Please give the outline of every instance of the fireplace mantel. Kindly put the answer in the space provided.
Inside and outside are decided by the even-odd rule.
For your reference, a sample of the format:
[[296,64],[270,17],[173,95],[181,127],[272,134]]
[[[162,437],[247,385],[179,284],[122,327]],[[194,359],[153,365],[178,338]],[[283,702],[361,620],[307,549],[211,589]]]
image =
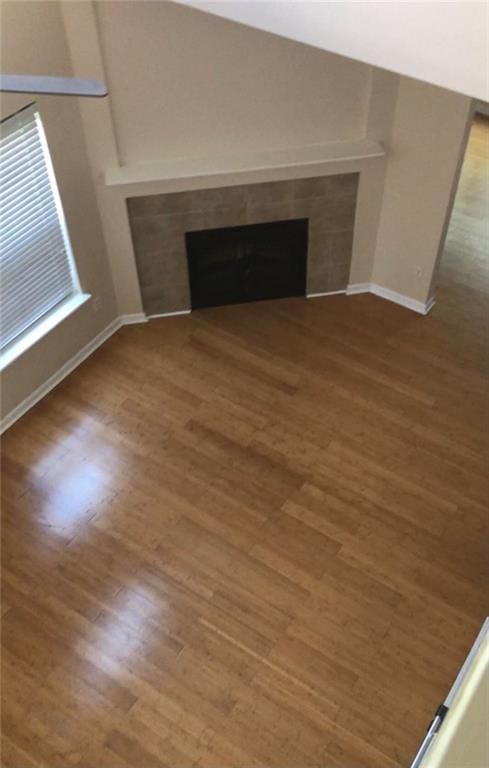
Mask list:
[[[387,151],[379,142],[366,138],[355,141],[331,142],[327,144],[277,150],[260,151],[240,155],[186,159],[178,158],[159,163],[113,166],[105,171],[97,190],[103,203],[104,222],[113,251],[115,283],[120,302],[127,315],[143,317],[145,312],[127,208],[127,199],[224,188],[356,173],[360,179],[355,220],[355,236],[350,273],[350,283],[365,283],[371,279],[371,266],[377,226],[376,213],[382,193]],[[175,302],[171,309],[151,309],[150,313],[179,311],[182,302]],[[323,291],[316,286],[308,285],[308,295],[315,295]]]
[[207,157],[191,159],[178,158],[162,162],[137,165],[126,165],[107,170],[105,174],[105,182],[108,187],[126,188],[127,196],[132,196],[216,187],[269,181],[297,177],[325,175],[356,170],[358,162],[386,156],[385,150],[380,143],[367,138],[362,140],[343,142],[331,142],[327,144],[276,150],[269,150],[240,155]]

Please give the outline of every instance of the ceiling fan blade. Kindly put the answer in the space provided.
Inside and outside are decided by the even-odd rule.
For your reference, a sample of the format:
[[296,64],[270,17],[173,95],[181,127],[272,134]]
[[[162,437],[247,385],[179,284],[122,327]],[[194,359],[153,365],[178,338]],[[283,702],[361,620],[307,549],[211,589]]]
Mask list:
[[29,93],[51,95],[61,95],[87,97],[102,97],[106,96],[108,92],[104,83],[96,80],[84,79],[72,77],[60,77],[29,75],[2,74],[0,77],[0,91],[16,93]]

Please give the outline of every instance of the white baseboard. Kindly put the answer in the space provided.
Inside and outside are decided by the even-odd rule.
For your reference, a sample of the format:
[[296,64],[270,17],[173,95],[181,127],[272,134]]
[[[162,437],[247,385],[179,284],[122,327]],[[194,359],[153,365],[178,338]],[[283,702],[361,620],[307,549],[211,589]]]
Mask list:
[[347,295],[352,295],[364,293],[370,293],[402,306],[422,315],[427,315],[434,305],[435,301],[433,297],[426,302],[419,301],[407,296],[373,283],[362,283],[360,284],[350,284],[346,291]]
[[436,303],[436,301],[434,297],[432,297],[426,302],[425,306],[425,310],[424,314],[428,314]]
[[120,318],[116,318],[108,326],[86,345],[23,401],[19,404],[8,414],[0,421],[0,435],[6,430],[46,395],[121,327],[121,322]]
[[429,312],[434,303],[433,299],[427,302],[421,302],[412,298],[375,284],[371,284],[370,290],[373,294],[405,307],[420,314],[425,315]]
[[148,317],[143,313],[136,313],[134,314],[121,315],[119,318],[121,325],[127,325],[143,323],[148,321]]
[[190,309],[186,310],[178,311],[163,313],[148,315],[147,318],[148,320],[153,319],[168,317],[179,316],[188,314],[192,313]]
[[342,290],[332,291],[328,292],[312,293],[306,294],[306,298],[316,298],[320,297],[338,295],[347,293],[346,292],[346,288]]

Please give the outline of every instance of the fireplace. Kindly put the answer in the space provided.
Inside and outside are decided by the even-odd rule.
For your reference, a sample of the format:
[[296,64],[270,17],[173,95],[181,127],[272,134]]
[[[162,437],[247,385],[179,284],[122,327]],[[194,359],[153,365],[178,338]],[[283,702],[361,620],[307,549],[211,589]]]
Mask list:
[[189,232],[185,233],[192,309],[260,300],[305,295],[308,240],[308,219],[290,219],[288,220]]
[[[350,272],[359,173],[344,173],[336,175],[311,177],[155,194],[128,198],[127,205],[144,310],[148,317],[191,310],[196,307],[298,294],[312,296],[346,290]],[[274,226],[284,227],[289,221],[291,228],[281,242]],[[290,253],[289,246],[297,247],[301,240],[302,255]],[[243,241],[238,250],[233,240],[237,234]],[[207,256],[197,256],[199,250]],[[304,248],[307,253],[304,265]]]

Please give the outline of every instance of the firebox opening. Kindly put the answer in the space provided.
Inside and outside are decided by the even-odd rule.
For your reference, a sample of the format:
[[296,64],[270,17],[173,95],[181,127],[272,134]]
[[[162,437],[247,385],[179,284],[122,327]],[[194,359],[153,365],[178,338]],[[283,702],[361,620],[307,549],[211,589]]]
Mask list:
[[308,236],[308,218],[288,220],[190,232],[185,233],[185,238],[189,273],[192,309],[268,299],[305,295],[306,291]]

